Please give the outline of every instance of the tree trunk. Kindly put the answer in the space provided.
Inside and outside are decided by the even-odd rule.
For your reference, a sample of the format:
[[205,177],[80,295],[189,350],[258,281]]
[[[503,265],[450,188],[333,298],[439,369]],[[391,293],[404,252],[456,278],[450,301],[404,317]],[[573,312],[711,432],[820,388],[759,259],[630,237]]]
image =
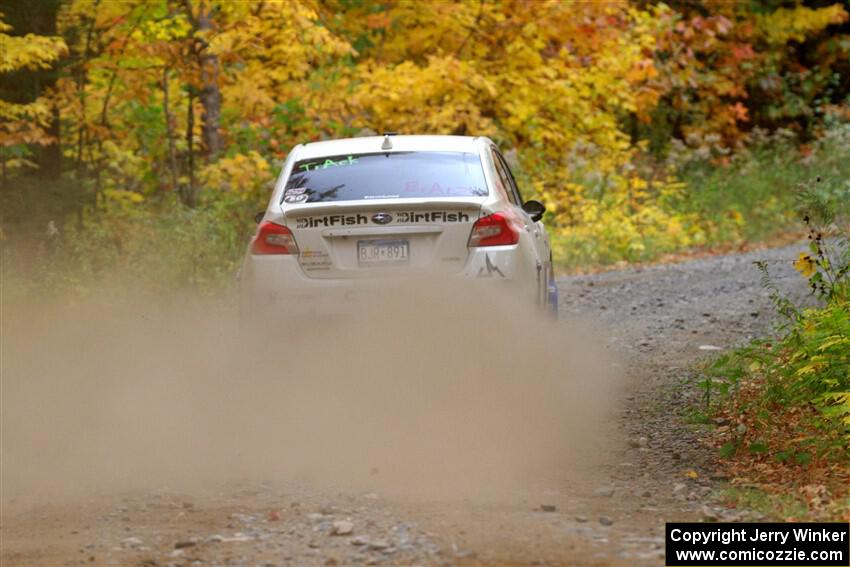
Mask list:
[[171,181],[171,190],[178,190],[178,175],[174,135],[171,120],[171,116],[169,107],[168,84],[168,68],[164,65],[162,78],[163,102],[163,108],[165,119],[166,131],[169,155],[169,165]]
[[[92,43],[96,23],[95,15],[101,0],[96,0],[91,8],[91,13],[89,18],[84,47],[76,66],[75,77],[78,103],[80,107],[80,114],[78,126],[77,154],[75,167],[77,180],[81,182],[87,168],[83,158],[84,149],[88,142],[88,132],[86,128],[86,115],[85,111],[86,89],[88,78],[87,64],[92,57]],[[89,162],[89,166],[94,165]]]
[[78,126],[77,145],[75,163],[76,177],[78,182],[82,182],[84,168],[83,161],[83,148],[84,126],[81,118]]
[[[60,111],[58,105],[53,101],[51,111],[51,121],[46,130],[47,134],[53,138],[52,142],[46,145],[40,147],[38,152],[39,172],[44,178],[51,179],[57,179],[61,176],[60,119]],[[56,81],[55,76],[50,82],[51,89],[55,85]]]
[[[61,174],[60,119],[60,111],[54,93],[59,72],[55,68],[50,70],[41,83],[41,95],[47,95],[51,97],[51,120],[46,129],[47,134],[54,139],[51,143],[41,146],[37,154],[40,174],[46,179],[58,179]],[[57,34],[57,25],[58,3],[48,2],[42,6],[43,9],[39,11],[40,18],[39,33],[44,35],[53,36]]]
[[[203,42],[197,52],[200,67],[202,88],[199,97],[203,106],[202,121],[202,132],[203,142],[209,157],[213,158],[221,151],[223,144],[220,130],[221,94],[218,84],[219,65],[217,56],[209,52],[207,43]],[[212,29],[212,25],[209,15],[209,8],[202,1],[197,20],[197,30],[206,31]]]
[[188,206],[192,208],[196,207],[196,193],[194,171],[194,148],[193,144],[194,120],[194,89],[190,86],[188,90],[187,124],[186,137],[188,157],[188,166],[189,182],[185,201]]

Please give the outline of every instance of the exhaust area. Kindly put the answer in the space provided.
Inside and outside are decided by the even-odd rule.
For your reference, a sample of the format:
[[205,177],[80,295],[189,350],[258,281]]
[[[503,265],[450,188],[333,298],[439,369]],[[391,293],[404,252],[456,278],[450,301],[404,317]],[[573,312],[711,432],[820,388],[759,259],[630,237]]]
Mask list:
[[86,300],[34,299],[3,304],[0,352],[2,359],[2,501],[4,506],[83,498],[90,494],[168,488],[189,492],[214,490],[239,481],[304,482],[322,489],[377,492],[408,499],[507,499],[531,487],[562,486],[590,470],[604,452],[613,426],[607,422],[619,380],[603,342],[587,323],[554,322],[496,288],[452,284],[438,279],[391,282],[341,318],[317,320],[287,312],[247,325],[220,302],[183,296],[155,297],[143,293],[97,294]]

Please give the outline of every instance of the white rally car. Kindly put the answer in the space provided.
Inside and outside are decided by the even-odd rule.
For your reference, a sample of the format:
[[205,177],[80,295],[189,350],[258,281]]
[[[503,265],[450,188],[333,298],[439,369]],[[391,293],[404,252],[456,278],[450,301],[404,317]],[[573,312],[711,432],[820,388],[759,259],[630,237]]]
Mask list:
[[557,297],[548,235],[541,221],[545,206],[534,200],[523,202],[510,169],[494,143],[485,137],[439,136],[403,136],[389,135],[335,140],[298,145],[290,152],[240,271],[243,312],[254,315],[285,309],[320,314],[338,298],[356,295],[356,289],[394,275],[415,275],[422,272],[450,277],[498,280],[513,285],[512,294],[556,313]]

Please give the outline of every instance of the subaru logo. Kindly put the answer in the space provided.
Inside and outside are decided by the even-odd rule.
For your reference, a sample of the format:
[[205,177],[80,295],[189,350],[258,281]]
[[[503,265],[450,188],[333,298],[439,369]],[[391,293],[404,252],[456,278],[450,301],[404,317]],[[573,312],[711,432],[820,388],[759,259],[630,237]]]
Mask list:
[[372,216],[372,220],[375,224],[384,225],[390,223],[393,219],[392,215],[388,213],[382,213],[378,213]]

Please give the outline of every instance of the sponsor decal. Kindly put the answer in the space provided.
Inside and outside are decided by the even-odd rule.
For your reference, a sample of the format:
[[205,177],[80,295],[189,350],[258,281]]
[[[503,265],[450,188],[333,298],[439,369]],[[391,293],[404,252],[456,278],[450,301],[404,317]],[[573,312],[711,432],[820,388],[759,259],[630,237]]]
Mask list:
[[297,219],[296,229],[324,227],[345,226],[368,224],[368,219],[364,214],[348,215],[336,214],[334,215],[328,215],[321,217],[310,217]]
[[[393,221],[392,215],[388,213],[377,213],[370,218],[363,214],[338,214],[315,217],[299,218],[296,222],[296,229],[353,226],[374,224],[385,225]],[[410,211],[404,211],[395,214],[394,224],[439,223],[447,223],[470,222],[470,215],[464,212],[444,211],[416,212]],[[385,217],[378,215],[388,215],[390,219],[385,221]]]
[[346,157],[336,160],[329,158],[311,162],[302,163],[298,165],[298,168],[305,171],[309,171],[319,169],[327,169],[330,167],[337,167],[351,165],[358,162],[358,159],[350,155]]
[[450,223],[455,222],[469,222],[470,218],[468,214],[461,212],[434,211],[432,212],[408,212],[398,212],[397,219],[398,223],[440,222]]
[[296,204],[306,202],[308,198],[308,194],[293,194],[291,195],[287,194],[284,198],[284,202],[288,204]]
[[303,268],[308,271],[323,270],[328,270],[332,263],[327,252],[322,250],[303,249],[300,254],[300,263]]
[[489,254],[485,254],[485,265],[480,268],[478,272],[477,277],[482,278],[490,278],[494,277],[494,274],[498,274],[498,277],[505,278],[504,274],[499,268],[499,267],[492,263]]
[[481,194],[481,188],[469,186],[459,186],[441,185],[438,181],[429,185],[425,183],[421,183],[417,180],[411,180],[404,183],[404,193],[414,193],[419,196],[454,196],[477,195]]

